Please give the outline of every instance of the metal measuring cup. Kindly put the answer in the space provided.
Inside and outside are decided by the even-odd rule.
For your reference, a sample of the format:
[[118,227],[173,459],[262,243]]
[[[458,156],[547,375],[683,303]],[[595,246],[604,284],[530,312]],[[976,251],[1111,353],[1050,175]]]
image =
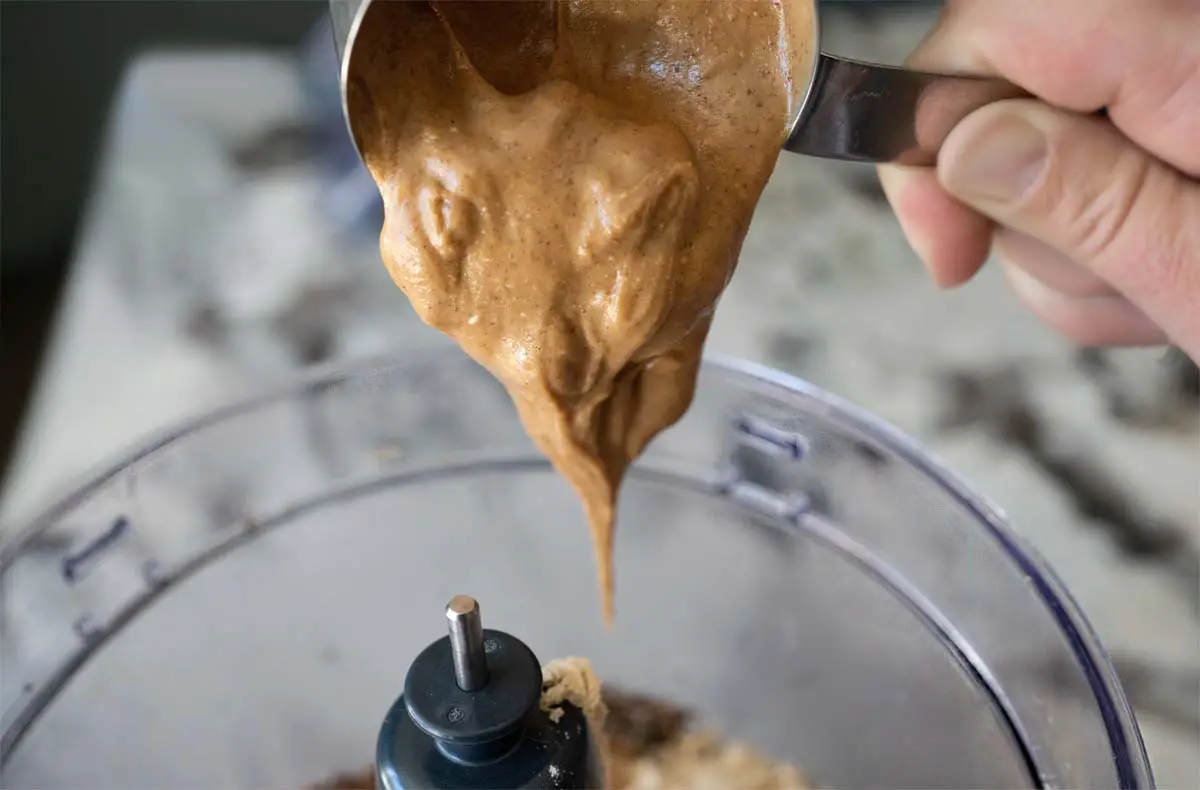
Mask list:
[[[945,139],[961,119],[980,107],[999,100],[1026,96],[1026,92],[1003,80],[962,75],[934,74],[840,58],[821,51],[818,0],[783,0],[796,5],[799,12],[808,12],[812,27],[810,41],[796,49],[804,55],[796,65],[796,81],[807,86],[793,110],[784,150],[804,155],[850,161],[932,166]],[[373,0],[330,0],[332,24],[338,56],[343,107],[346,118],[346,94],[349,57],[360,23]]]

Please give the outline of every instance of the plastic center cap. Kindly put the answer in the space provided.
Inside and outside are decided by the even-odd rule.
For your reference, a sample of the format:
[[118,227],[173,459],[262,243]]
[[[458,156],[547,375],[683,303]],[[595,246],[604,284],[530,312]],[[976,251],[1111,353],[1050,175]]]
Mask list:
[[520,736],[528,716],[539,704],[542,681],[541,668],[535,655],[522,641],[504,632],[484,629],[483,644],[487,670],[487,683],[477,691],[468,692],[461,689],[457,682],[450,638],[445,636],[422,651],[410,666],[405,682],[403,695],[407,712],[416,726],[436,740],[445,754],[459,761],[470,762],[492,759],[507,751],[509,739]]

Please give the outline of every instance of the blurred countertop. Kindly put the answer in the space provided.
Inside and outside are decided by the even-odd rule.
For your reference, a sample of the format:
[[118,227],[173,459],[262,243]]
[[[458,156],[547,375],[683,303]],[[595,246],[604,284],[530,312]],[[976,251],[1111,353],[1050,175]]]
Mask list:
[[[759,361],[798,375],[872,410],[915,437],[1002,507],[1059,572],[1101,635],[1136,707],[1161,787],[1195,787],[1200,768],[1200,419],[1183,367],[1165,363],[1162,351],[1082,352],[1043,328],[1019,308],[992,267],[963,290],[940,294],[926,281],[867,169],[783,155],[760,204],[735,277],[718,311],[709,349]],[[114,108],[104,160],[31,408],[0,501],[0,529],[6,535],[67,485],[149,432],[326,360],[359,358],[444,341],[417,319],[380,264],[376,239],[330,217],[331,180],[314,155],[304,71],[290,51],[150,54],[130,68]],[[841,54],[898,62],[931,24],[928,9],[892,11],[884,22],[875,13],[849,10],[826,14],[826,47]]]

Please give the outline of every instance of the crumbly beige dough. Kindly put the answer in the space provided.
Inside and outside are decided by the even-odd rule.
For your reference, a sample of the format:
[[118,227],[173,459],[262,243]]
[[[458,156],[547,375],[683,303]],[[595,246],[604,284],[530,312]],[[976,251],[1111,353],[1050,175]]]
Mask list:
[[556,659],[543,666],[543,681],[540,708],[547,712],[552,722],[557,723],[563,714],[562,703],[567,702],[573,704],[583,712],[593,736],[592,742],[604,774],[604,787],[613,787],[612,764],[608,738],[604,736],[609,711],[602,695],[602,686],[590,663],[586,658],[573,658]]
[[[795,767],[773,761],[744,743],[720,740],[714,733],[689,729],[689,715],[677,707],[649,697],[605,689],[586,658],[564,658],[544,665],[541,707],[553,719],[561,714],[561,705],[566,701],[583,710],[605,771],[605,787],[609,790],[761,790],[810,790],[811,786]],[[369,769],[361,773],[339,777],[312,790],[375,790],[373,771]]]
[[530,436],[579,493],[591,528],[606,621],[613,616],[612,552],[617,492],[626,469],[653,437],[679,419],[691,403],[704,340],[717,302],[733,271],[750,219],[787,135],[787,125],[813,49],[812,3],[801,0],[581,0],[509,2],[374,2],[364,14],[347,66],[347,108],[358,146],[384,200],[381,254],[393,279],[426,322],[450,335],[505,385]]
[[723,742],[711,733],[687,733],[677,740],[671,741],[649,754],[629,760],[616,759],[611,770],[614,774],[612,787],[618,790],[731,790],[806,790],[810,787],[800,772],[792,766],[773,762],[747,745],[735,742]]
[[607,708],[602,697],[601,685],[588,660],[583,658],[566,658],[549,662],[543,668],[543,682],[540,706],[542,710],[548,712],[552,721],[557,723],[562,714],[561,703],[568,702],[579,708],[585,715],[593,729],[603,731],[607,716]]
[[616,790],[731,790],[806,790],[810,787],[796,767],[772,761],[744,743],[722,741],[713,733],[688,729],[689,716],[680,709],[652,698],[614,691],[605,692],[588,659],[568,658],[550,662],[543,669],[542,709],[552,712],[565,700],[582,709],[593,733],[603,733],[595,739],[605,769],[606,787]]

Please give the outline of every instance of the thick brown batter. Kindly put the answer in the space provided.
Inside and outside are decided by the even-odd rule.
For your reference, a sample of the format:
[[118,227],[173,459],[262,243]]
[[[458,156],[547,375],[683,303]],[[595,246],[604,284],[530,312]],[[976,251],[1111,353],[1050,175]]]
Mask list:
[[606,619],[612,617],[612,543],[617,490],[625,470],[655,435],[681,417],[691,402],[704,339],[716,304],[734,268],[751,216],[783,142],[795,92],[792,74],[807,75],[813,26],[810,3],[748,0],[474,2],[376,2],[366,11],[348,67],[348,108],[360,150],[383,195],[386,213],[380,248],[391,275],[425,321],[453,337],[508,388],[530,436],[580,494],[592,531]]

